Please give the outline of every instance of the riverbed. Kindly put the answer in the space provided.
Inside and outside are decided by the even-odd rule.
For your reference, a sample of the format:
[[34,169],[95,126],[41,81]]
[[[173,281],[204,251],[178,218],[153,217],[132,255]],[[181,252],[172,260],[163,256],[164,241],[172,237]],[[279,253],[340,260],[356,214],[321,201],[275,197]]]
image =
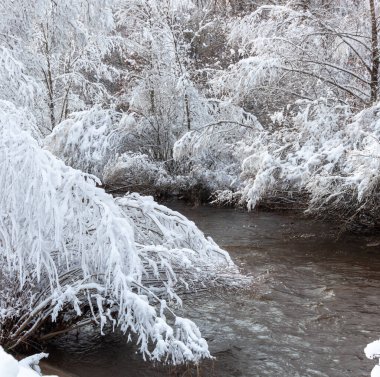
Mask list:
[[[248,274],[254,276],[255,282],[252,288],[244,291],[227,292],[219,290],[212,292],[205,291],[186,296],[182,314],[194,320],[199,326],[208,343],[215,360],[204,363],[197,372],[202,376],[229,377],[235,376],[308,377],[368,377],[375,362],[366,359],[362,350],[366,344],[380,337],[380,324],[378,296],[380,291],[380,236],[341,235],[337,240],[339,230],[334,224],[317,222],[287,214],[265,213],[249,213],[243,210],[221,209],[204,206],[193,208],[177,201],[167,205],[192,219],[208,235],[229,252],[236,263]],[[72,375],[82,377],[148,377],[169,375],[169,369],[156,367],[143,361],[132,344],[127,344],[119,334],[105,337],[87,332],[67,335],[51,344],[49,363]],[[183,371],[179,374],[172,370],[172,375],[186,376]]]

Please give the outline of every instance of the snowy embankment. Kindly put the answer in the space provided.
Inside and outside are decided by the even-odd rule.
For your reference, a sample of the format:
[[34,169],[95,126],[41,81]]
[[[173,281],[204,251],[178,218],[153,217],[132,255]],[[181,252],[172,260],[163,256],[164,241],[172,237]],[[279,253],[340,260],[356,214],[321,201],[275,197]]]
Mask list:
[[[365,349],[364,350],[365,354],[368,359],[379,359],[380,357],[380,340],[377,340],[367,345]],[[371,377],[380,377],[380,366],[378,363],[373,369],[371,373]]]
[[152,198],[132,194],[116,201],[97,186],[97,178],[69,167],[39,146],[36,140],[19,127],[28,120],[20,117],[18,108],[8,102],[0,100],[0,225],[0,325],[0,343],[7,349],[13,349],[29,340],[39,342],[68,331],[90,324],[97,326],[102,333],[104,328],[119,328],[130,340],[135,339],[144,358],[171,364],[196,363],[210,356],[207,343],[194,323],[188,319],[179,317],[175,313],[176,306],[181,305],[180,292],[200,286],[207,287],[224,284],[232,284],[241,278],[229,255],[208,238],[189,220],[177,213],[155,203]]
[[[43,358],[47,357],[48,355],[43,353],[32,356],[24,359],[20,361],[18,361],[10,355],[4,351],[4,350],[0,345],[0,377],[41,377],[40,369],[38,366],[39,361]],[[48,376],[51,377],[56,377],[54,376]]]

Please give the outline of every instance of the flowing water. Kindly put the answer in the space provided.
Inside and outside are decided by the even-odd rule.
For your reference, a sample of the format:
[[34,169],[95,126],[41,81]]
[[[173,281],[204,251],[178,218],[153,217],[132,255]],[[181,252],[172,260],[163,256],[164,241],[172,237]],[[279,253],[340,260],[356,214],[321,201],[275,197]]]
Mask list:
[[[367,343],[380,337],[379,295],[380,291],[380,238],[349,235],[336,240],[337,229],[331,224],[318,223],[292,216],[269,213],[248,213],[244,211],[206,207],[191,208],[179,203],[172,203],[168,205],[185,214],[220,245],[229,251],[234,261],[257,279],[254,288],[240,292],[204,292],[188,296],[184,303],[183,313],[198,324],[216,359],[203,365],[198,373],[202,376],[229,377],[236,376],[309,377],[368,377],[375,362],[366,359],[362,350]],[[116,335],[107,337],[78,335],[71,334],[62,338],[50,347],[50,363],[80,377],[120,377],[167,376],[170,372],[166,369],[158,369],[142,361],[135,348]],[[186,375],[172,371],[172,375]]]

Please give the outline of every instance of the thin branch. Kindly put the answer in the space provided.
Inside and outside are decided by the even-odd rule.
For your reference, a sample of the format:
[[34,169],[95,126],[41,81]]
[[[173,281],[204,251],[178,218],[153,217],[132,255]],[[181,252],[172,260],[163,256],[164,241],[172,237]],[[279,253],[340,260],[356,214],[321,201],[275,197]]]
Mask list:
[[[369,102],[368,101],[364,99],[349,89],[335,82],[330,79],[326,78],[315,73],[301,70],[298,69],[283,67],[284,66],[276,68],[281,69],[291,72],[299,73],[313,77],[314,77],[322,81],[330,84],[348,93],[354,97],[365,103]],[[359,89],[356,90],[360,91]],[[361,93],[364,94],[366,93]]]

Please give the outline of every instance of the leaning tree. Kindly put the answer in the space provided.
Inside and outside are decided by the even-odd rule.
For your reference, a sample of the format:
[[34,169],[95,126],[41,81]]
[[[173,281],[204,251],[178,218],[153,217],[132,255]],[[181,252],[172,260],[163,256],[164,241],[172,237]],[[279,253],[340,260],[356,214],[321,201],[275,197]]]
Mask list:
[[176,316],[173,307],[181,302],[178,294],[183,290],[233,281],[228,278],[237,275],[237,270],[226,252],[220,249],[211,239],[207,239],[193,224],[181,215],[155,203],[153,199],[130,195],[116,201],[97,186],[97,178],[66,166],[49,152],[40,148],[36,140],[19,127],[28,120],[19,109],[9,102],[1,101],[0,106],[0,337],[0,344],[9,350],[38,341],[42,341],[85,325],[95,324],[102,333],[106,326],[119,329],[135,339],[144,358],[175,363],[195,362],[210,356],[207,345],[195,324],[187,319]]

